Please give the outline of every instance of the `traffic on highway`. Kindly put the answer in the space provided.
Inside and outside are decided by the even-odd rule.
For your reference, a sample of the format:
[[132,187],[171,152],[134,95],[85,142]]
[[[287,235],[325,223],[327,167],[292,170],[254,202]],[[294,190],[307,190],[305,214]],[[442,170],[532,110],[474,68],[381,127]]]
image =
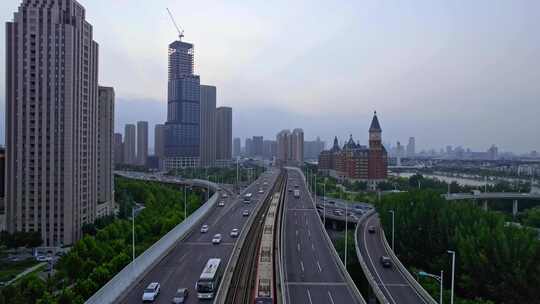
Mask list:
[[[289,169],[288,176],[282,232],[283,238],[282,252],[283,260],[285,291],[285,296],[287,303],[303,304],[334,303],[363,303],[363,299],[358,299],[354,292],[355,286],[345,278],[346,274],[341,271],[336,256],[334,256],[333,249],[325,236],[325,232],[313,202],[308,193],[304,179],[300,172]],[[296,194],[294,190],[299,190]]]
[[[182,240],[162,259],[153,266],[137,283],[133,285],[119,303],[140,303],[144,301],[155,303],[198,303],[200,299],[213,299],[219,287],[223,272],[226,271],[227,265],[236,240],[244,232],[246,220],[257,205],[261,203],[277,177],[278,170],[265,172],[239,195],[237,195],[225,187],[221,187],[219,200],[214,209]],[[155,177],[149,179],[170,182],[179,182],[174,178]]]

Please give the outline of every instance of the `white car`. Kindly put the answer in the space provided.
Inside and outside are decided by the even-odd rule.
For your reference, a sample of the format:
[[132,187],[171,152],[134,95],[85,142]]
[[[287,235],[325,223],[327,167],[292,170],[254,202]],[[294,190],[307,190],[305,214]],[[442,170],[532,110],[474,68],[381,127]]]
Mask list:
[[225,202],[224,201],[220,201],[218,204],[219,207],[221,207],[225,206]]
[[208,232],[209,226],[208,228],[208,224],[207,226],[206,224],[202,226],[200,231],[201,233],[205,233]]
[[225,193],[223,193],[222,196],[222,198],[226,198],[229,196]]
[[239,229],[235,228],[230,232],[230,236],[233,237],[238,237],[239,233]]
[[222,238],[221,234],[215,234],[212,240],[213,245],[214,244],[220,244],[222,239]]
[[242,212],[242,216],[249,216],[250,213],[249,210],[245,210]]
[[265,193],[264,192],[264,190],[263,189],[259,189],[258,193],[261,194]]
[[151,282],[145,289],[142,297],[142,301],[145,302],[151,302],[155,301],[155,300],[159,294],[160,290],[160,284],[157,282]]

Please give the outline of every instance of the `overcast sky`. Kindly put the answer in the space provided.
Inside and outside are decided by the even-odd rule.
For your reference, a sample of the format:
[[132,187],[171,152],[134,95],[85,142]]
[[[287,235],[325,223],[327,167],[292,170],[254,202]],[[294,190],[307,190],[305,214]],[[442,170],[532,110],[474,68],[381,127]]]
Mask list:
[[[184,40],[195,44],[197,73],[201,75],[201,83],[218,86],[218,105],[233,106],[233,136],[262,135],[273,138],[281,128],[304,128],[306,140],[318,136],[329,141],[335,134],[344,141],[350,133],[364,145],[367,141],[367,131],[373,111],[378,111],[385,142],[406,141],[409,136],[415,136],[418,148],[438,148],[450,143],[482,151],[496,143],[504,151],[526,152],[540,149],[540,1],[502,0],[405,1],[361,0],[308,1],[272,0],[183,1],[175,0],[80,0],[86,8],[87,20],[94,26],[94,38],[100,45],[100,84],[115,87],[117,99],[115,124],[117,131],[123,130],[124,123],[146,120],[152,125],[166,120],[167,46],[178,36],[164,8],[169,7],[185,30]],[[5,30],[0,30],[0,109],[4,115],[5,93]],[[21,0],[0,0],[0,15],[4,21],[10,21]],[[0,142],[4,142],[4,119],[0,127]]]

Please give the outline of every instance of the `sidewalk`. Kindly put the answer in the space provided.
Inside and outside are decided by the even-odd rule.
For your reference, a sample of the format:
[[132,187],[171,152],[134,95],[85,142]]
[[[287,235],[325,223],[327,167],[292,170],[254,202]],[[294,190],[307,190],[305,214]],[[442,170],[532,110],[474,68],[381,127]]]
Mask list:
[[22,277],[36,270],[40,267],[47,264],[46,262],[42,262],[42,263],[37,264],[27,269],[16,275],[16,277],[6,283],[5,286],[7,286],[11,284]]

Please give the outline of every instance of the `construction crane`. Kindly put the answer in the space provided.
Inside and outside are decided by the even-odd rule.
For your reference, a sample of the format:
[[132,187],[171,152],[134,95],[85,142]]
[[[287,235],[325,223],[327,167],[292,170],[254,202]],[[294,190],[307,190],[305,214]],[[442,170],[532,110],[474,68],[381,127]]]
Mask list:
[[179,40],[181,41],[184,36],[184,29],[181,27],[176,23],[174,18],[170,10],[167,7],[167,11],[172,21],[178,32],[179,36]]

